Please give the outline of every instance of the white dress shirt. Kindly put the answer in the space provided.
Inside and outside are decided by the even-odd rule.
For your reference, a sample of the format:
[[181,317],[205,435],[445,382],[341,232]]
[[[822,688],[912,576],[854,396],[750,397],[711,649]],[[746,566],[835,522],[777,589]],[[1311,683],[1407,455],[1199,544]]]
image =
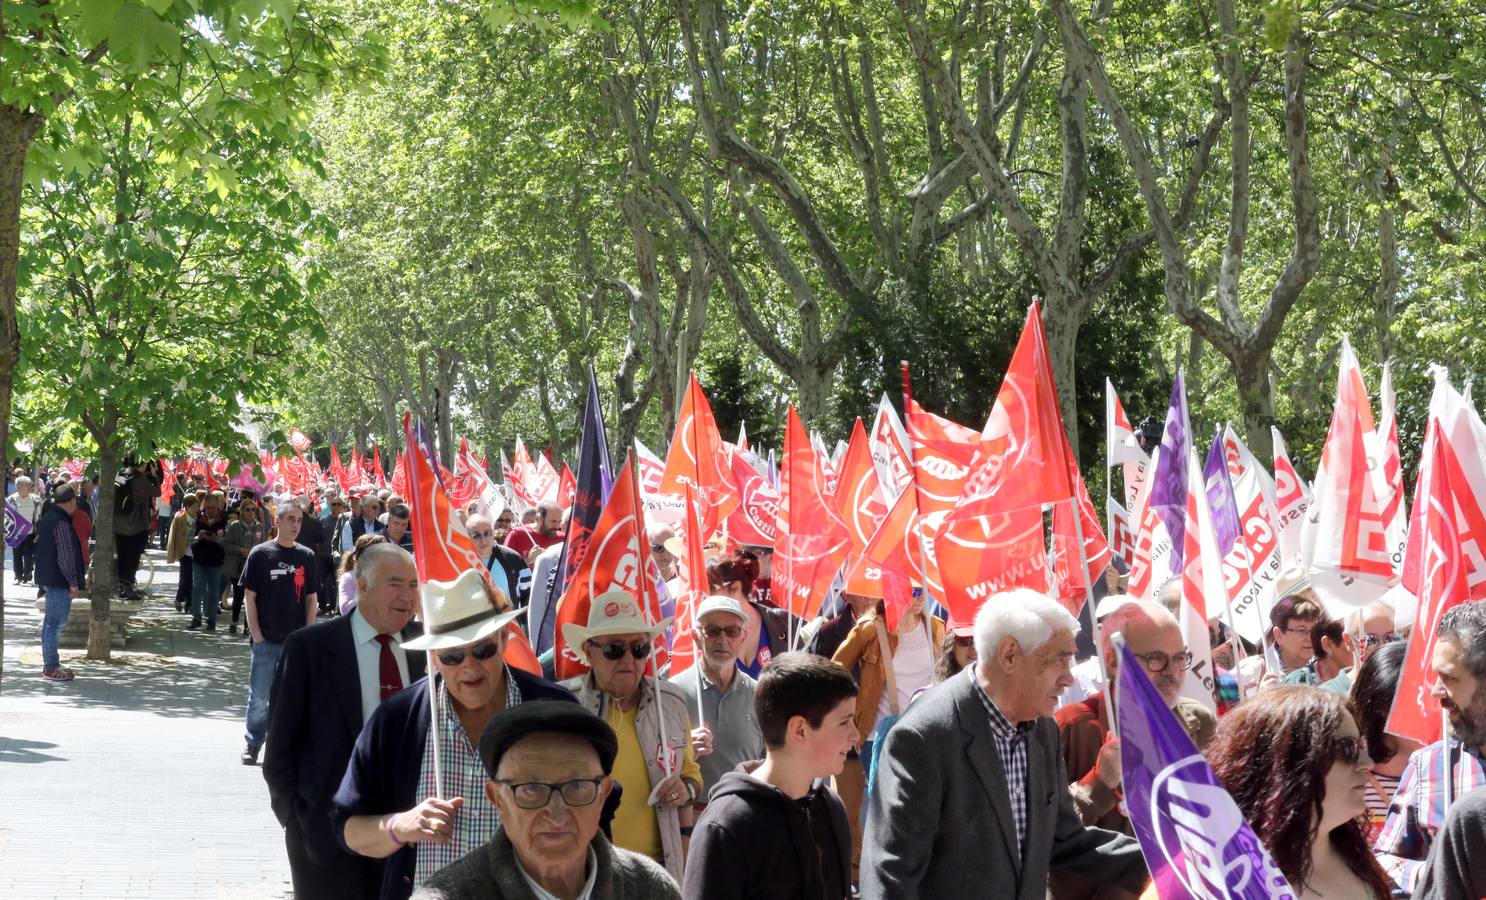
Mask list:
[[[376,638],[378,633],[364,618],[358,607],[350,616],[353,640],[355,644],[363,713],[363,724],[381,702],[380,666],[381,644]],[[406,655],[395,636],[389,645],[397,663],[403,686],[409,686],[409,675]]]

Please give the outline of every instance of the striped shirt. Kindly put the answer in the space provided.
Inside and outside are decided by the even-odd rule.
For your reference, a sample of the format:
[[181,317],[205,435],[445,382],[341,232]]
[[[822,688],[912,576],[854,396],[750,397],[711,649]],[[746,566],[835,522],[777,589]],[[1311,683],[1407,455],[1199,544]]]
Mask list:
[[53,540],[56,553],[58,570],[71,588],[81,589],[83,585],[85,564],[80,555],[80,542],[71,518],[58,518],[53,530]]
[[[1002,763],[1007,783],[1009,800],[1018,843],[1018,855],[1022,853],[1027,827],[1027,789],[1028,767],[1027,742],[1035,722],[1029,721],[1014,725],[1002,714],[982,687],[977,692],[988,715],[994,740]],[[974,666],[966,668],[966,677],[975,679]]]
[[[498,812],[483,790],[488,776],[475,746],[465,732],[443,681],[438,680],[440,718],[437,729],[431,727],[427,734],[419,779],[417,798],[435,797],[434,757],[433,742],[437,734],[445,798],[461,797],[465,800],[454,821],[453,840],[448,843],[424,841],[418,843],[414,879],[415,888],[436,872],[490,840],[499,824]],[[506,709],[522,703],[521,694],[508,668],[503,666],[506,689]]]
[[1367,811],[1365,821],[1365,835],[1370,845],[1380,834],[1398,787],[1401,776],[1389,776],[1374,772],[1370,773],[1368,782],[1364,789],[1364,803]]
[[[1410,894],[1421,875],[1434,838],[1444,823],[1444,741],[1438,741],[1413,753],[1402,775],[1386,820],[1374,846],[1375,855],[1395,884]],[[1486,773],[1479,748],[1463,748],[1459,741],[1451,740],[1451,765],[1454,778],[1453,798],[1486,784]]]

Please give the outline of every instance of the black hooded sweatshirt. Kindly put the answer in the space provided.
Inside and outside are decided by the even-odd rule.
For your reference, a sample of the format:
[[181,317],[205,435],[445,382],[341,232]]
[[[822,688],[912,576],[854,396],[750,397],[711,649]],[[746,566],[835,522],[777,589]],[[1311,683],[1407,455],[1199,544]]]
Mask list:
[[849,893],[851,835],[843,803],[827,786],[817,785],[801,800],[793,800],[778,788],[748,774],[761,764],[754,760],[723,776],[710,792],[709,803],[694,827],[682,888],[685,900],[782,900],[843,900]]

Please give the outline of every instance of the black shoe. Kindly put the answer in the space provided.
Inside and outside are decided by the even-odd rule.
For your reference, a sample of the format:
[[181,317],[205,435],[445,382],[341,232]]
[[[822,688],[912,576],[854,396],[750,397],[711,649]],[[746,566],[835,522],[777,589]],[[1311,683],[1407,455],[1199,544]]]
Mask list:
[[205,631],[214,633],[217,629],[215,623],[208,623],[205,628]]
[[260,748],[249,745],[245,749],[240,758],[242,764],[248,766],[254,766],[258,765],[258,757]]
[[193,619],[187,627],[188,629],[193,630],[199,629],[201,626],[201,621],[198,619]]
[[238,631],[238,627],[236,623],[232,623],[229,628],[229,635],[236,635]]

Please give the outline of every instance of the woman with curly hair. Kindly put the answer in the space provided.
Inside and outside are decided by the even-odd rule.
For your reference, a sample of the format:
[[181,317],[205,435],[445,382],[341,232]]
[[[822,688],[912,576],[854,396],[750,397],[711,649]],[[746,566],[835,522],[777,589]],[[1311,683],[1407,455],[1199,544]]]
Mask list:
[[758,556],[751,550],[741,549],[708,559],[706,566],[709,589],[714,593],[732,598],[740,604],[747,619],[738,660],[738,668],[756,679],[772,657],[795,648],[790,644],[799,634],[805,622],[785,609],[761,605],[753,595],[755,584],[759,577],[760,565]]
[[1373,856],[1364,835],[1365,791],[1372,765],[1365,740],[1347,700],[1334,692],[1299,685],[1274,687],[1246,701],[1221,720],[1207,756],[1215,772],[1300,899],[1341,898],[1387,900],[1391,892],[1389,881]]

